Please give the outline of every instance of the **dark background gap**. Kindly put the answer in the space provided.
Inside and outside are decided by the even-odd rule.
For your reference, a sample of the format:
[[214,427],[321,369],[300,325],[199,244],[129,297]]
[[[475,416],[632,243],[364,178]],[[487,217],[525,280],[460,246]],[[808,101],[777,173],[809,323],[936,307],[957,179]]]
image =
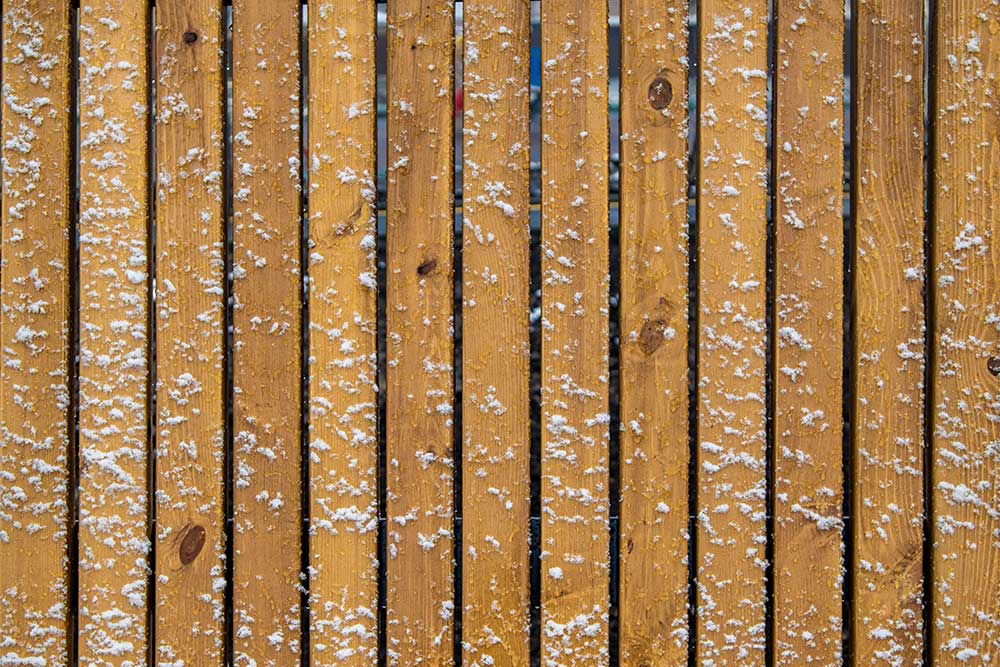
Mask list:
[[69,234],[69,261],[70,265],[69,298],[70,317],[68,336],[69,347],[68,356],[69,407],[68,412],[68,485],[67,532],[68,548],[67,609],[66,621],[68,634],[67,651],[67,664],[77,664],[78,655],[79,595],[78,567],[79,557],[79,487],[75,481],[79,479],[79,375],[80,326],[79,315],[80,292],[79,269],[79,232],[78,223],[80,215],[79,188],[79,164],[80,146],[78,89],[79,85],[79,31],[80,11],[75,5],[70,11],[71,31],[69,77],[70,137],[70,181],[73,185],[69,194],[70,229]]
[[842,536],[843,546],[842,566],[844,573],[842,589],[842,659],[847,666],[854,663],[853,599],[855,558],[854,549],[856,528],[853,513],[854,496],[852,480],[855,461],[853,452],[855,415],[854,407],[855,383],[853,364],[855,359],[854,292],[853,288],[856,233],[852,222],[856,214],[855,166],[851,149],[856,136],[857,112],[854,91],[857,62],[856,33],[854,24],[857,0],[850,0],[845,4],[844,77],[844,99],[846,108],[844,130],[844,218],[843,293],[844,299],[843,318],[842,419],[842,472],[844,481],[842,510],[843,520]]
[[300,8],[299,35],[300,60],[299,75],[299,145],[300,230],[301,234],[299,259],[301,284],[300,325],[301,334],[300,345],[300,455],[301,494],[300,519],[300,607],[299,611],[300,635],[300,653],[303,665],[311,665],[311,623],[310,604],[311,568],[310,545],[311,505],[310,459],[310,343],[311,331],[309,314],[310,280],[309,263],[310,253],[309,196],[309,160],[308,112],[309,98],[308,90],[309,70],[308,25],[309,17],[308,6],[303,4]]
[[[463,213],[460,201],[456,195],[454,207],[453,262],[453,409],[452,444],[453,476],[453,627],[453,665],[462,666],[463,610],[462,598],[463,533],[462,529],[463,513],[462,481],[463,477],[463,448],[462,427],[463,419],[462,380],[463,286],[462,256],[463,232]],[[464,91],[464,40],[459,41],[458,37],[464,34],[464,15],[461,5],[456,3],[454,13],[454,25],[455,45],[453,57],[454,77],[452,94],[455,108],[453,162],[454,192],[462,192],[463,142],[463,108],[459,108],[460,93]]]
[[157,475],[157,366],[156,361],[157,339],[156,285],[157,251],[156,241],[157,225],[156,211],[157,207],[156,108],[156,59],[155,46],[156,6],[151,5],[146,12],[146,106],[149,111],[146,115],[147,165],[147,179],[146,188],[147,210],[146,287],[148,295],[146,318],[147,335],[146,340],[146,387],[147,403],[146,422],[147,462],[146,475],[147,529],[148,551],[146,555],[147,569],[146,610],[147,638],[147,664],[156,665],[156,605],[157,501],[156,489]]
[[233,324],[233,277],[234,255],[233,214],[233,183],[232,174],[233,156],[232,131],[232,76],[233,72],[232,7],[227,5],[223,13],[223,78],[225,83],[223,94],[223,131],[224,135],[223,174],[223,194],[225,238],[224,259],[225,284],[224,289],[224,389],[226,397],[224,443],[224,525],[225,545],[224,640],[223,652],[225,665],[235,665],[233,645],[234,637],[234,593],[233,589],[234,567],[234,510],[233,493],[234,405],[233,358],[234,347]]

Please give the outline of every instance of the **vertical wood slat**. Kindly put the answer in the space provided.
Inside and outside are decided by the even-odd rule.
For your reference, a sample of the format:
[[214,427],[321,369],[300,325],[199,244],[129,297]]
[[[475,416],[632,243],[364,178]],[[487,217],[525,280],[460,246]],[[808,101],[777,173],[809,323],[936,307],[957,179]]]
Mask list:
[[765,289],[767,145],[767,6],[765,2],[738,3],[730,0],[707,0],[701,7],[700,137],[699,146],[699,279],[698,500],[696,636],[698,661],[703,664],[755,664],[763,662],[765,645],[765,429]]
[[606,665],[609,661],[608,608],[609,573],[608,496],[609,439],[608,368],[608,136],[607,3],[603,1],[548,0],[542,4],[541,34],[542,44],[542,334],[541,405],[542,419],[541,548],[542,662],[553,665]]
[[464,4],[464,113],[463,230],[463,449],[463,547],[462,562],[463,647],[466,664],[528,666],[529,579],[530,447],[528,296],[529,292],[529,117],[530,3],[519,0],[466,0]]
[[688,652],[688,462],[688,304],[687,185],[688,120],[687,5],[647,0],[624,0],[621,7],[621,306],[621,537],[620,634],[622,665],[683,664]]
[[373,0],[309,6],[309,185],[310,469],[310,632],[311,658],[316,665],[372,665],[377,658],[378,560],[378,488],[375,252],[376,244],[375,124],[375,8]]
[[400,0],[388,4],[387,45],[388,49],[387,270],[386,414],[387,506],[387,648],[390,665],[446,665],[452,661],[453,593],[453,311],[453,56],[454,8],[452,0]]
[[856,128],[854,134],[855,255],[854,446],[854,550],[853,631],[856,665],[876,664],[890,656],[901,664],[920,664],[922,657],[923,375],[924,310],[923,305],[923,83],[922,4],[895,0],[883,3],[857,2],[855,23],[857,34]]
[[156,449],[156,659],[165,663],[221,665],[224,658],[225,563],[224,430],[226,407],[223,312],[225,280],[223,178],[223,9],[221,0],[190,0],[159,4],[156,13],[156,253],[156,350],[157,384]]
[[300,99],[299,95],[300,3],[294,0],[235,0],[233,7],[233,269],[234,384],[233,429],[234,448],[233,605],[234,662],[238,665],[294,665],[299,663],[301,516],[301,337]]
[[1000,407],[997,397],[1000,386],[1000,345],[997,322],[1000,283],[997,279],[1000,251],[995,237],[1000,189],[998,185],[996,83],[1000,67],[1000,13],[994,5],[952,0],[937,5],[936,38],[936,107],[930,111],[935,126],[933,271],[936,289],[934,314],[932,494],[934,515],[932,660],[943,667],[992,664],[1000,650],[1000,511],[997,488],[1000,483]]
[[0,367],[0,526],[0,590],[4,591],[0,610],[0,661],[21,664],[65,665],[68,658],[68,511],[69,383],[68,362],[71,198],[70,101],[70,7],[62,1],[7,0],[3,8],[3,87],[2,128],[3,192],[0,219],[2,266],[0,329],[3,363]]
[[832,0],[808,3],[777,2],[777,56],[775,84],[775,222],[774,387],[774,524],[774,665],[840,665],[842,652],[843,512],[842,430],[843,372],[843,159],[844,115],[843,38],[845,30],[844,2]]
[[80,9],[79,116],[80,131],[80,237],[79,466],[79,660],[81,664],[124,665],[145,662],[147,653],[147,555],[149,550],[147,481],[148,465],[148,241],[148,87],[147,62],[149,10],[146,0],[83,0]]

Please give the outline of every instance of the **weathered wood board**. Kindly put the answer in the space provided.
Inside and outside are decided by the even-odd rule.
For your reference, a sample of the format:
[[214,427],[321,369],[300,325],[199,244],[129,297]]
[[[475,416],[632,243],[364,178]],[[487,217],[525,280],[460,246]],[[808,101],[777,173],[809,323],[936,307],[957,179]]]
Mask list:
[[375,9],[373,0],[345,3],[319,3],[308,6],[309,122],[309,244],[310,560],[310,656],[315,665],[372,665],[377,658],[378,560],[378,489],[376,304],[375,61]]
[[698,231],[699,292],[698,431],[698,532],[696,540],[696,653],[700,664],[735,665],[763,664],[765,644],[766,489],[765,428],[765,308],[767,168],[767,6],[765,2],[740,3],[729,0],[709,0],[701,5],[701,47]]
[[688,4],[648,0],[625,0],[622,4],[620,223],[621,255],[621,447],[620,628],[621,664],[626,666],[682,664],[688,653],[689,500],[688,495],[689,438],[688,357],[688,84]]
[[453,110],[454,6],[452,0],[401,0],[388,4],[387,45],[388,49],[387,268],[386,414],[387,506],[387,653],[390,665],[448,665],[453,659],[454,580],[453,423],[453,216]]
[[933,344],[933,440],[931,469],[933,521],[931,659],[941,667],[990,665],[1000,653],[1000,437],[998,390],[1000,386],[1000,329],[998,325],[1000,248],[992,234],[998,229],[997,110],[997,78],[1000,73],[1000,10],[994,5],[955,0],[936,5],[935,108],[931,109],[935,141],[933,195],[933,277],[935,289]]
[[156,109],[156,413],[155,657],[161,663],[222,665],[225,651],[225,568],[224,433],[227,393],[224,383],[225,239],[223,189],[224,108],[222,0],[187,0],[160,4],[155,12],[157,33],[155,61]]
[[778,3],[774,138],[775,181],[774,220],[775,237],[774,370],[774,437],[772,462],[774,473],[774,620],[773,665],[841,665],[843,638],[843,419],[844,298],[843,275],[845,239],[843,222],[844,132],[844,49],[845,21],[843,1],[825,0],[814,3]]
[[233,7],[232,131],[233,135],[233,411],[233,656],[236,666],[289,667],[300,662],[301,468],[301,257],[302,232],[300,178],[300,4],[293,0],[235,0]]
[[894,1],[883,3],[859,2],[857,6],[857,61],[854,190],[856,248],[855,252],[854,449],[854,545],[853,636],[856,665],[878,665],[889,659],[905,664],[920,664],[922,652],[923,430],[924,313],[923,192],[923,81],[922,4]]
[[607,2],[595,0],[553,0],[542,3],[541,41],[542,79],[542,168],[541,457],[541,585],[542,661],[549,665],[606,665],[609,661],[608,609],[609,601],[609,477],[608,331],[609,303]]
[[0,661],[16,664],[67,665],[71,628],[68,557],[69,499],[70,393],[68,368],[70,316],[71,153],[70,82],[71,24],[70,7],[62,1],[8,0],[3,7],[2,132],[3,191],[0,218],[0,312],[0,338],[3,354],[0,376],[0,564]]
[[79,12],[79,398],[79,466],[78,658],[81,665],[127,665],[144,663],[147,655],[148,554],[150,549],[148,480],[149,468],[149,267],[149,92],[148,59],[149,6],[145,0],[83,0]]
[[462,316],[463,410],[462,437],[463,551],[462,555],[463,657],[467,664],[529,666],[529,570],[528,555],[530,502],[529,311],[529,119],[530,3],[520,0],[466,0],[464,4],[463,237]]

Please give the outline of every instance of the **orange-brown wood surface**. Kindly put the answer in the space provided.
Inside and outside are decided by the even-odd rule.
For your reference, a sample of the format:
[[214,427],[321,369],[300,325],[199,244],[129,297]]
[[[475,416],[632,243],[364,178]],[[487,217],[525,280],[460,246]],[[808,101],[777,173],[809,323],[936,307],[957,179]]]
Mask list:
[[[992,666],[1000,655],[1000,250],[995,249],[1000,8],[971,0],[916,0],[699,1],[697,35],[689,35],[689,2],[621,0],[618,24],[608,0],[546,0],[537,7],[542,88],[531,91],[531,1],[444,0],[391,0],[385,5],[386,125],[379,127],[378,1],[222,0],[6,0],[2,6],[0,314],[0,667],[224,667],[366,666],[491,667],[659,666],[762,667]],[[540,311],[531,312],[531,96],[540,114]],[[616,102],[607,51],[617,25],[621,44],[618,210],[610,209],[609,105]],[[378,144],[385,145],[385,237],[379,237]],[[462,140],[462,208],[454,208],[457,140]],[[697,226],[688,230],[690,184],[697,180]],[[620,302],[609,300],[614,260],[620,259]],[[612,344],[619,344],[618,399],[612,395]],[[689,95],[697,92],[697,135],[690,136]],[[689,90],[689,55],[697,55],[697,91]],[[612,544],[610,508],[620,508],[620,533]],[[537,321],[540,358],[532,362],[531,322]],[[610,460],[613,421],[621,447]]]
[[378,490],[375,250],[376,244],[375,125],[375,8],[372,0],[309,6],[308,47],[309,71],[309,291],[310,511],[310,658],[315,665],[372,665],[377,658]]
[[774,626],[773,665],[840,666],[842,653],[843,511],[843,261],[844,87],[843,66],[844,4],[835,0],[777,3],[777,54],[775,126],[775,205],[774,406]]
[[687,220],[688,130],[687,3],[640,0],[622,1],[621,141],[620,198],[621,242],[621,522],[620,646],[623,667],[683,664],[688,652],[688,406],[688,261]]
[[608,360],[608,135],[607,4],[599,0],[548,0],[542,4],[542,314],[541,407],[542,418],[541,547],[542,661],[548,665],[606,665],[609,661],[608,610],[609,595],[608,470],[609,465]]
[[923,248],[923,82],[922,4],[896,1],[857,3],[857,62],[854,191],[856,250],[855,258],[854,443],[854,576],[852,632],[856,666],[881,665],[890,659],[905,666],[922,663],[923,371],[924,367]]
[[79,471],[78,650],[80,665],[126,666],[145,662],[147,654],[147,592],[149,539],[148,452],[149,239],[148,114],[149,81],[147,67],[149,7],[145,0],[83,0],[79,12],[79,198]]
[[935,133],[933,197],[933,267],[935,287],[933,345],[933,398],[932,499],[934,515],[932,570],[933,616],[931,658],[936,666],[947,667],[991,665],[1000,653],[1000,426],[1000,331],[998,321],[1000,249],[992,233],[998,229],[998,186],[997,77],[1000,70],[1000,11],[996,6],[962,0],[952,0],[937,4],[936,39],[936,107],[931,110]]
[[2,140],[3,184],[0,247],[3,263],[0,284],[0,346],[4,352],[0,373],[0,530],[0,663],[67,666],[69,642],[68,556],[69,388],[68,384],[70,243],[71,202],[70,197],[70,7],[60,0],[9,0],[3,5],[3,69]]
[[698,531],[696,537],[696,649],[699,663],[719,666],[763,664],[765,643],[764,622],[765,515],[765,282],[767,101],[766,96],[767,6],[765,2],[738,3],[731,0],[708,0],[701,5],[701,44],[698,233],[699,272],[698,461]]
[[528,667],[528,640],[529,584],[528,543],[530,500],[530,445],[528,303],[529,285],[529,125],[530,3],[524,0],[466,0],[464,4],[464,31],[463,274],[463,432],[462,436],[463,496],[463,647],[466,664]]
[[233,8],[233,44],[232,121],[233,143],[233,378],[233,481],[233,655],[237,666],[295,666],[300,662],[301,446],[301,315],[300,98],[299,91],[300,3],[292,0],[235,0]]
[[157,377],[156,452],[156,537],[155,656],[163,663],[221,665],[224,657],[225,504],[223,495],[225,402],[223,349],[225,338],[223,326],[225,271],[222,176],[224,106],[222,0],[186,0],[161,4],[156,11],[157,36],[155,57],[157,178],[156,183],[156,373]]
[[451,665],[453,656],[454,583],[453,578],[453,306],[453,54],[454,8],[452,0],[399,0],[388,4],[387,41],[388,45],[387,274],[386,410],[387,510],[387,649],[390,665]]

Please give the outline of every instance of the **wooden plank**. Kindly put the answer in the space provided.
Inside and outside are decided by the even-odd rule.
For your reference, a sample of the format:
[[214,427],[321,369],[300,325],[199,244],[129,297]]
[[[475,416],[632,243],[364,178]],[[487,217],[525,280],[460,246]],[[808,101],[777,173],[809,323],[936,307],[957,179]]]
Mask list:
[[620,321],[621,325],[621,522],[620,644],[622,665],[677,665],[686,661],[688,646],[688,471],[689,457],[688,428],[687,291],[688,281],[687,200],[688,103],[687,88],[687,4],[648,0],[625,0],[621,7],[621,167],[620,171],[621,271]]
[[856,12],[858,79],[856,83],[855,174],[855,304],[854,549],[853,632],[856,665],[922,663],[923,380],[923,81],[922,8],[922,4],[893,0],[889,2],[858,2]]
[[843,512],[843,308],[844,44],[845,25],[844,4],[837,0],[777,3],[777,69],[775,83],[775,218],[774,391],[774,620],[773,665],[840,665],[842,652]]
[[377,658],[378,558],[378,478],[375,257],[376,242],[375,127],[375,9],[373,0],[346,3],[316,4],[309,7],[309,110],[310,368],[310,476],[311,510],[310,549],[310,634],[311,658],[316,665],[372,665]]
[[233,595],[234,659],[236,665],[291,666],[300,662],[301,446],[301,331],[300,102],[299,98],[300,6],[296,0],[237,0],[233,6],[233,197],[234,400],[233,413],[234,465]]
[[542,5],[542,367],[541,371],[542,451],[542,514],[541,547],[542,661],[549,665],[609,665],[608,605],[609,601],[609,520],[608,305],[608,78],[607,3],[602,0],[547,0]]
[[156,197],[156,349],[157,380],[156,449],[156,658],[163,663],[221,665],[224,658],[224,585],[225,569],[224,434],[226,406],[224,344],[225,229],[222,185],[224,104],[222,0],[187,0],[160,4],[156,13],[156,148],[157,170]]
[[932,115],[935,124],[933,258],[935,297],[934,311],[932,497],[934,511],[932,660],[942,667],[992,664],[1000,650],[1000,505],[997,490],[1000,480],[1000,406],[997,401],[1000,371],[1000,334],[996,308],[1000,298],[1000,251],[993,236],[997,228],[999,192],[997,158],[996,80],[1000,67],[1000,11],[994,6],[962,0],[952,0],[938,4],[936,26],[936,106]]
[[699,208],[698,532],[696,539],[697,614],[696,633],[698,663],[706,665],[747,665],[764,663],[765,635],[765,439],[765,297],[767,145],[767,2],[759,1],[708,0],[701,5],[700,51],[703,59],[700,75]]
[[4,591],[0,612],[0,661],[11,664],[65,665],[68,661],[68,572],[67,568],[69,405],[68,355],[69,351],[70,207],[70,6],[62,1],[8,0],[3,7],[3,70],[2,142],[3,190],[0,223],[3,264],[0,288],[0,337],[4,356],[0,372],[0,547],[0,590]]
[[79,216],[80,325],[79,378],[79,660],[81,664],[126,665],[145,662],[147,652],[147,555],[149,550],[147,477],[148,469],[148,243],[148,87],[147,62],[149,11],[146,0],[83,0],[80,9],[79,116],[80,131]]
[[463,286],[463,476],[463,647],[465,664],[529,666],[529,573],[528,552],[530,511],[529,308],[529,115],[530,3],[519,0],[465,0],[464,13]]
[[387,506],[387,648],[390,665],[444,665],[452,663],[453,591],[453,330],[453,53],[454,9],[452,0],[399,0],[388,4],[387,45],[388,49],[387,270],[386,414]]

